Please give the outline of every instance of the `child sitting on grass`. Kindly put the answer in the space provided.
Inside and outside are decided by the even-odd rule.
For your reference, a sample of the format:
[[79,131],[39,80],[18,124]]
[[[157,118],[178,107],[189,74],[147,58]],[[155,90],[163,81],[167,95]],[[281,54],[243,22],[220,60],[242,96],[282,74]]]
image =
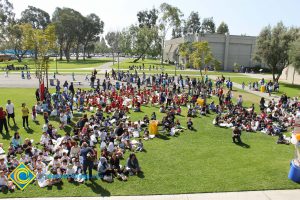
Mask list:
[[5,192],[7,189],[11,191],[14,191],[15,187],[13,184],[13,182],[8,180],[7,176],[6,176],[4,171],[0,171],[0,188],[2,192]]
[[194,130],[193,125],[193,123],[190,117],[187,122],[187,126],[189,130]]

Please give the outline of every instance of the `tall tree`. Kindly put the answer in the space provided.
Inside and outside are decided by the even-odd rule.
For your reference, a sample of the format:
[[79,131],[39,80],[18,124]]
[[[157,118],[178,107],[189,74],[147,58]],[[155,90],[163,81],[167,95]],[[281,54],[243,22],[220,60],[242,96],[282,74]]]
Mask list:
[[[40,9],[32,6],[28,6],[28,8],[24,10],[21,14],[21,18],[19,21],[22,23],[26,23],[31,24],[34,29],[42,29],[44,30],[50,22],[50,17],[48,13],[43,10]],[[37,47],[35,47],[34,50],[35,55],[35,59],[37,59],[38,53]]]
[[[162,42],[162,48],[164,48],[164,44],[166,37],[167,34],[170,28],[177,28],[181,26],[181,18],[183,15],[180,9],[176,7],[166,3],[162,3],[160,6],[160,10],[161,16],[159,22],[160,22],[159,26],[160,32],[161,30]],[[163,51],[161,51],[161,64],[163,64]]]
[[146,27],[150,28],[155,27],[158,19],[158,10],[154,8],[150,10],[149,11],[147,10],[140,11],[137,13],[138,23],[139,27],[141,28]]
[[83,29],[81,33],[82,35],[81,40],[83,47],[83,58],[85,61],[85,55],[87,46],[90,46],[90,48],[92,44],[98,40],[99,40],[99,34],[103,33],[104,23],[105,22],[101,21],[99,17],[95,14],[91,14],[86,17],[85,18],[83,26]]
[[201,33],[215,33],[215,24],[213,18],[213,17],[209,18],[204,18],[202,22],[201,29]]
[[102,53],[102,54],[110,52],[109,51],[109,50],[105,40],[104,37],[101,37],[100,41],[96,42],[95,45],[95,53]]
[[74,10],[70,8],[56,8],[56,9],[53,14],[52,19],[52,20],[56,27],[56,33],[58,40],[60,56],[61,61],[62,59],[63,54],[64,52],[67,62],[71,61],[70,60],[70,51],[76,42],[77,42],[78,45],[78,37],[83,27],[83,17],[79,12]]
[[128,28],[124,29],[123,29],[122,33],[121,31],[120,40],[119,47],[121,52],[126,54],[128,55],[132,55],[132,43],[133,39],[131,34]]
[[10,25],[7,29],[8,33],[7,40],[6,48],[10,48],[14,50],[14,55],[18,58],[18,62],[21,62],[23,57],[28,51],[29,50],[33,50],[34,48],[34,40],[32,37],[34,34],[34,30],[31,25],[32,24],[16,24],[14,25]]
[[139,59],[144,58],[146,54],[150,54],[153,55],[155,50],[153,49],[157,49],[157,45],[160,45],[160,39],[158,35],[158,28],[151,28],[151,29],[146,27],[140,28],[137,26],[131,26],[129,32],[130,30],[130,34],[132,37],[132,53],[139,56],[132,62],[137,62]]
[[295,71],[298,71],[299,74],[300,70],[300,38],[297,39],[297,40],[292,43],[289,51],[289,55],[290,63],[293,65],[294,69],[292,84],[294,84],[294,81]]
[[105,37],[106,40],[108,45],[109,45],[111,52],[113,56],[113,65],[115,61],[114,59],[115,53],[120,50],[119,48],[120,34],[121,36],[120,32],[116,31],[114,32],[108,32]]
[[278,81],[281,75],[284,68],[290,64],[290,60],[288,55],[288,51],[292,42],[296,40],[299,36],[299,30],[294,28],[289,28],[285,26],[281,21],[276,26],[272,27],[270,25],[262,29],[262,30],[257,38],[256,53],[256,60],[261,61],[267,65],[270,69],[272,71],[273,81]]
[[45,11],[39,8],[34,7],[32,6],[28,6],[28,8],[23,11],[22,10],[20,22],[23,23],[27,23],[32,24],[33,28],[38,29],[45,29],[50,22],[50,18],[49,14]]
[[217,29],[217,33],[220,34],[225,34],[229,33],[229,29],[227,24],[225,22],[221,22],[221,23]]
[[33,29],[33,33],[31,37],[27,41],[29,44],[32,43],[32,39],[34,42],[34,46],[37,47],[38,51],[38,58],[36,61],[36,73],[40,83],[44,82],[45,77],[46,78],[47,84],[47,88],[48,86],[48,75],[49,63],[48,65],[49,60],[48,53],[56,50],[57,46],[56,45],[56,40],[57,40],[56,36],[56,32],[55,30],[56,28],[54,24],[50,24],[44,29]]
[[4,46],[6,45],[8,34],[7,30],[8,26],[12,25],[13,22],[14,24],[14,19],[15,15],[13,11],[13,5],[7,0],[0,0],[0,46],[1,48],[5,48]]
[[192,44],[193,48],[193,50],[191,56],[191,61],[194,67],[200,69],[200,73],[203,80],[202,71],[202,67],[209,64],[215,60],[210,49],[209,45],[207,41],[202,41],[204,42],[195,42]]
[[201,25],[200,18],[198,12],[196,12],[192,11],[190,15],[184,24],[184,29],[183,31],[185,35],[189,33],[193,34],[200,33],[201,29]]

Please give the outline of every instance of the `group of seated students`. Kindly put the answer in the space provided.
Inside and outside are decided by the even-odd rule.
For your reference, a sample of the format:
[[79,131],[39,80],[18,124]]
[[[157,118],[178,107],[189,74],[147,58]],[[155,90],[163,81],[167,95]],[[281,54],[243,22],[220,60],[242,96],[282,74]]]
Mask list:
[[237,127],[241,130],[249,132],[254,132],[259,131],[266,134],[273,136],[278,136],[278,143],[288,144],[290,139],[283,134],[290,127],[294,126],[296,116],[299,114],[300,106],[300,101],[296,98],[289,98],[284,93],[278,101],[276,101],[273,99],[268,102],[262,97],[260,103],[259,109],[261,113],[257,113],[255,110],[254,104],[248,108],[243,107],[237,104],[234,106],[232,102],[220,108],[223,108],[218,111],[218,115],[214,119],[213,123],[217,126],[230,128],[231,127]]
[[[0,160],[0,171],[4,178],[0,178],[0,187],[13,189],[13,184],[7,180],[7,176],[20,162],[24,162],[28,167],[36,173],[36,180],[41,188],[61,182],[64,177],[69,181],[82,183],[93,178],[92,173],[93,168],[98,172],[97,177],[111,183],[115,178],[126,181],[130,175],[138,175],[142,173],[138,160],[135,153],[144,151],[144,145],[142,139],[147,140],[154,137],[149,132],[148,128],[151,120],[158,120],[155,111],[151,114],[150,119],[146,114],[143,119],[135,121],[130,120],[131,110],[135,112],[142,112],[142,106],[151,103],[151,106],[158,105],[158,112],[165,114],[158,124],[162,126],[162,130],[172,136],[177,135],[185,129],[194,130],[192,118],[204,116],[211,113],[217,114],[213,124],[223,127],[237,127],[233,134],[233,140],[240,142],[240,131],[264,131],[268,134],[275,135],[285,130],[294,123],[294,114],[300,106],[298,99],[290,99],[283,95],[279,102],[271,101],[267,104],[263,98],[260,103],[261,115],[256,114],[254,105],[248,109],[242,106],[242,97],[240,96],[236,105],[232,103],[232,94],[230,90],[225,94],[222,85],[226,78],[217,79],[215,89],[207,85],[210,81],[206,84],[199,80],[187,78],[185,80],[180,76],[176,83],[175,79],[164,74],[153,76],[151,89],[147,88],[147,84],[143,83],[146,87],[140,89],[135,87],[130,83],[119,85],[118,89],[113,86],[108,90],[104,87],[86,91],[81,89],[73,90],[64,88],[62,92],[58,89],[53,95],[45,88],[44,100],[38,102],[34,108],[36,112],[42,114],[44,119],[40,141],[35,142],[27,138],[23,141],[20,133],[15,133],[8,150],[6,157]],[[202,102],[201,106],[196,102],[198,98],[204,99],[215,94],[219,99],[219,104]],[[181,107],[188,106],[186,128],[181,123],[176,116],[182,116]],[[83,116],[74,124],[71,122],[75,111]],[[67,125],[72,126],[72,132],[61,135],[62,130]],[[50,121],[58,118],[61,124],[55,128]],[[124,165],[119,164],[125,157],[128,157]],[[130,152],[128,156],[124,156],[126,152]]]
[[[128,176],[134,175],[142,173],[138,160],[135,153],[144,151],[144,145],[142,139],[147,140],[154,137],[149,132],[148,127],[151,120],[158,120],[154,111],[149,118],[146,114],[143,119],[135,121],[130,120],[130,110],[137,111],[141,111],[141,106],[146,105],[151,102],[152,105],[160,105],[157,109],[166,115],[158,122],[168,134],[172,136],[186,129],[175,116],[181,115],[181,106],[186,106],[190,95],[186,93],[179,93],[180,90],[171,90],[167,87],[161,87],[156,80],[151,89],[144,88],[140,90],[134,87],[130,84],[124,85],[123,83],[118,90],[114,87],[109,90],[91,90],[87,91],[80,89],[75,90],[58,89],[52,94],[45,88],[44,99],[37,99],[37,104],[33,107],[34,113],[42,115],[44,122],[41,134],[40,141],[34,141],[29,138],[22,139],[22,134],[15,132],[7,151],[4,157],[4,146],[0,147],[2,149],[0,163],[0,188],[14,190],[14,184],[8,180],[8,175],[22,162],[26,164],[36,175],[36,181],[40,187],[45,187],[61,182],[64,178],[71,182],[77,182],[82,183],[90,179],[96,178],[92,174],[92,168],[98,172],[96,177],[108,182],[112,182],[116,178],[126,182]],[[83,116],[73,125],[72,121],[75,110]],[[72,126],[73,131],[62,134],[62,130],[67,125]],[[194,130],[191,118],[187,118],[187,129]],[[195,93],[202,89],[202,86],[196,85],[191,87]],[[51,121],[59,119],[60,123],[56,128]],[[84,154],[86,148],[90,149],[89,157]],[[85,164],[87,157],[91,160],[88,166]],[[119,162],[128,157],[124,165]],[[33,120],[37,120],[37,116],[33,116]],[[126,152],[130,152],[128,156],[124,156]]]

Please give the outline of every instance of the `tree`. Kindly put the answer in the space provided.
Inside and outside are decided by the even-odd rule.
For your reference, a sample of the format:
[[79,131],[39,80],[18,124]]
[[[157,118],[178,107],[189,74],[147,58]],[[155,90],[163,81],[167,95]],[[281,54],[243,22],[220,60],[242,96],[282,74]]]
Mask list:
[[118,50],[119,52],[119,48],[120,34],[121,36],[120,32],[116,31],[114,32],[108,32],[105,37],[106,40],[108,45],[109,45],[111,52],[113,56],[113,65],[115,61],[114,59],[114,55]]
[[300,72],[300,38],[297,39],[297,40],[292,43],[289,51],[289,55],[290,63],[293,65],[294,69],[293,79],[292,84],[294,84],[294,80],[295,70],[299,72]]
[[284,68],[288,66],[290,62],[288,51],[292,42],[296,40],[299,36],[299,30],[294,28],[289,28],[285,27],[281,21],[277,25],[272,28],[271,26],[264,27],[257,38],[256,45],[256,60],[264,62],[271,70],[274,82],[279,80],[280,77]]
[[215,60],[210,49],[209,45],[207,41],[202,41],[204,42],[193,42],[192,46],[193,48],[192,54],[190,55],[191,61],[194,67],[200,69],[200,73],[202,78],[202,67],[209,64],[213,61]]
[[[34,29],[42,29],[44,30],[50,22],[50,17],[48,13],[43,10],[40,9],[32,6],[28,6],[28,8],[24,10],[21,14],[21,18],[19,21],[22,23],[26,23],[31,24]],[[37,49],[35,46],[34,51],[35,55],[35,59],[37,59],[37,53],[38,55]]]
[[190,67],[190,56],[192,52],[192,43],[190,42],[186,42],[179,45],[179,54],[185,61],[185,67]]
[[56,27],[56,33],[58,41],[59,47],[60,59],[61,61],[64,52],[67,62],[71,61],[70,60],[70,49],[74,46],[75,42],[77,44],[75,45],[78,50],[79,46],[79,36],[81,36],[81,31],[83,27],[83,17],[79,12],[74,10],[70,8],[56,8],[56,9],[53,14],[52,20]]
[[220,34],[224,34],[229,33],[229,29],[227,24],[223,22],[221,22],[221,23],[217,29],[217,33]]
[[[160,39],[158,35],[158,28],[156,27],[149,29],[151,28],[146,27],[140,28],[137,26],[131,26],[129,30],[132,37],[132,53],[139,56],[132,62],[136,62],[147,54],[152,54],[152,56],[155,54],[154,49],[158,50],[157,49],[158,45],[160,45]],[[157,53],[161,52],[159,51],[155,51]]]
[[200,33],[201,29],[201,25],[200,18],[198,12],[194,12],[192,11],[190,15],[186,21],[185,20],[183,31],[185,36],[186,35],[190,33],[193,34]]
[[[56,45],[56,39],[57,41],[56,34],[56,28],[54,24],[49,24],[44,30],[42,29],[32,29],[33,33],[29,39],[24,41],[30,46],[35,46],[37,48],[38,52],[38,57],[36,60],[36,73],[40,83],[44,82],[45,77],[46,78],[47,84],[47,89],[48,87],[48,72],[49,66],[48,62],[49,60],[48,53],[56,50],[57,46]],[[34,41],[34,45],[29,43],[32,43],[32,39]]]
[[[101,21],[99,17],[95,14],[91,14],[86,17],[85,16],[83,27],[81,34],[82,34],[82,37],[78,37],[81,38],[81,42],[83,46],[83,58],[85,61],[85,55],[87,46],[92,46],[92,44],[98,40],[99,40],[99,34],[103,33],[104,23],[105,22]],[[96,46],[92,47],[95,48],[95,47]]]
[[202,22],[201,29],[201,33],[215,33],[215,24],[213,18],[213,17],[209,18],[204,18]]
[[27,23],[32,24],[33,28],[36,29],[45,29],[50,22],[50,18],[49,14],[45,11],[41,9],[32,6],[28,6],[28,8],[24,10],[21,14],[21,17],[20,22],[23,23]]
[[158,17],[158,10],[154,8],[153,9],[148,11],[148,10],[139,11],[137,14],[138,22],[139,27],[141,28],[146,27],[151,28],[155,26],[156,26],[157,21]]
[[101,37],[101,40],[95,43],[95,53],[102,53],[102,54],[110,52],[109,51],[109,49],[104,38],[105,37]]
[[6,44],[8,35],[8,30],[7,28],[14,23],[14,19],[15,15],[13,11],[13,5],[7,0],[0,0],[0,40],[1,46]]
[[[162,40],[162,48],[164,48],[164,42],[166,38],[167,33],[171,27],[176,29],[181,26],[181,18],[183,15],[180,9],[171,5],[166,3],[162,3],[160,6],[160,10],[161,16],[159,22],[160,20],[159,28],[161,32]],[[161,51],[161,64],[163,64],[163,51]]]
[[133,54],[132,49],[132,44],[133,38],[129,30],[130,29],[123,29],[123,31],[122,31],[120,36],[119,47],[121,52],[127,54],[127,55],[131,55]]
[[35,42],[33,38],[32,38],[34,34],[34,30],[31,25],[32,24],[16,24],[14,25],[10,25],[7,29],[8,34],[6,46],[8,48],[12,48],[14,51],[15,56],[18,58],[18,62],[21,62],[24,55],[30,50],[34,49],[34,44]]

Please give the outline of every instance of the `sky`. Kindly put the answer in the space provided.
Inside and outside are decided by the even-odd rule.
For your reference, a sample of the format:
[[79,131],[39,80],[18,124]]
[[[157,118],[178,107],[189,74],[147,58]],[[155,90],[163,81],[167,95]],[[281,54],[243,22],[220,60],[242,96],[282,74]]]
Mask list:
[[299,13],[300,4],[300,0],[213,0],[125,0],[41,0],[8,0],[13,4],[16,15],[16,17],[20,17],[22,11],[26,9],[30,5],[40,8],[48,12],[51,17],[56,7],[68,7],[76,10],[85,15],[92,13],[97,14],[105,24],[104,28],[104,32],[120,30],[132,24],[138,23],[136,15],[138,11],[147,9],[158,8],[161,3],[165,2],[177,7],[184,13],[184,19],[188,17],[191,11],[195,11],[198,12],[201,18],[209,17],[213,17],[217,27],[223,21],[228,24],[229,28],[230,34],[235,35],[245,34],[251,36],[257,36],[263,27],[269,25],[274,25],[281,20],[286,26],[295,26],[300,27],[300,11]]

